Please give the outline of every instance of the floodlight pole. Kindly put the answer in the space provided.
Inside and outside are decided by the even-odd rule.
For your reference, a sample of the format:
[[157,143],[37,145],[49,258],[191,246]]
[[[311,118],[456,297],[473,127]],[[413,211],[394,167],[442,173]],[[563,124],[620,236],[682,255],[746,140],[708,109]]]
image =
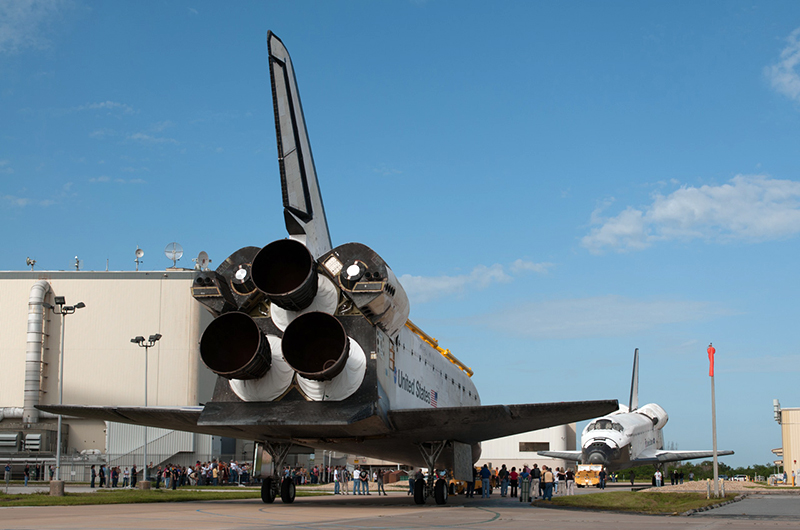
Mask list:
[[[156,343],[163,335],[159,334],[149,335],[147,342],[143,336],[138,336],[131,339],[131,342],[145,348],[145,393],[144,406],[147,407],[148,389],[148,358],[149,348],[155,345]],[[147,452],[148,437],[147,436],[147,424],[144,427],[144,436],[143,455],[144,459],[143,474],[143,482],[148,481]]]
[[[47,308],[50,308],[54,313],[62,315],[61,330],[60,352],[59,369],[59,405],[63,405],[64,358],[65,322],[66,315],[72,314],[78,309],[85,307],[84,303],[80,302],[74,306],[65,305],[65,297],[61,296],[55,296],[55,303],[57,308],[49,304],[43,305]],[[63,415],[59,414],[57,425],[57,447],[56,458],[55,481],[61,481],[61,473],[62,431]]]

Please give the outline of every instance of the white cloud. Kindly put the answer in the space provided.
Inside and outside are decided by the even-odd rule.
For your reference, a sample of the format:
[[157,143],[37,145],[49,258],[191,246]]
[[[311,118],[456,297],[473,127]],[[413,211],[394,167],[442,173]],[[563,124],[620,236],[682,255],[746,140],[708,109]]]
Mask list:
[[175,126],[175,123],[169,120],[163,120],[165,121],[158,122],[152,125],[151,129],[155,131],[160,132],[168,128]]
[[13,54],[29,48],[36,49],[43,49],[48,47],[50,43],[46,36],[47,26],[63,8],[69,6],[70,2],[59,0],[1,0],[0,5],[0,53]]
[[14,173],[14,169],[13,168],[9,166],[9,161],[7,160],[0,160],[0,173],[8,174],[12,174]]
[[536,339],[563,339],[623,336],[644,331],[661,325],[695,321],[705,321],[731,312],[712,303],[681,300],[639,300],[618,296],[603,296],[590,298],[557,300],[526,304],[504,310],[500,313],[476,318],[476,325],[486,325],[504,333]]
[[3,195],[2,200],[7,203],[13,205],[11,206],[23,207],[27,206],[31,201],[27,198],[23,198],[10,195]]
[[[433,277],[415,276],[407,274],[402,275],[399,279],[412,304],[423,303],[446,296],[462,294],[469,290],[479,290],[484,289],[495,283],[507,283],[513,281],[513,276],[507,273],[504,266],[497,263],[489,267],[482,265],[476,266],[469,274],[450,276],[445,275]],[[546,273],[553,264],[544,262],[539,264],[517,259],[509,268],[513,274],[528,272]]]
[[10,195],[0,195],[0,201],[14,207],[18,207],[23,208],[29,205],[36,205],[44,207],[53,205],[56,201],[51,199],[35,200],[25,197],[21,197]]
[[776,63],[765,68],[764,72],[774,89],[778,92],[796,101],[800,101],[800,75],[798,72],[798,65],[800,65],[800,28],[796,28],[787,38],[787,46],[781,51],[780,60]]
[[116,132],[110,129],[99,129],[90,133],[88,137],[101,139],[110,136],[115,136]]
[[641,250],[659,241],[700,239],[719,242],[738,240],[757,242],[790,236],[800,232],[800,182],[774,179],[766,176],[752,176],[738,175],[725,184],[717,186],[683,187],[666,196],[656,193],[651,204],[641,209],[628,207],[615,217],[603,218],[601,208],[592,213],[592,224],[597,225],[582,240],[582,245],[595,254],[610,249],[620,251]]
[[142,184],[147,182],[142,179],[136,178],[132,179],[112,178],[105,175],[97,177],[89,178],[89,183],[104,183],[113,182],[121,184]]
[[124,114],[134,114],[136,111],[129,105],[117,102],[109,101],[103,101],[105,102],[88,103],[74,108],[75,111],[97,110],[114,111],[118,111]]
[[510,269],[512,273],[518,273],[526,271],[541,273],[547,273],[549,269],[555,265],[549,262],[537,263],[518,259],[511,264]]
[[136,134],[129,135],[127,139],[145,143],[156,144],[178,144],[177,140],[171,138],[161,137],[156,137],[142,133],[134,133]]
[[395,168],[389,167],[384,164],[373,168],[372,171],[377,174],[383,176],[389,177],[390,176],[394,176],[402,174],[402,171]]

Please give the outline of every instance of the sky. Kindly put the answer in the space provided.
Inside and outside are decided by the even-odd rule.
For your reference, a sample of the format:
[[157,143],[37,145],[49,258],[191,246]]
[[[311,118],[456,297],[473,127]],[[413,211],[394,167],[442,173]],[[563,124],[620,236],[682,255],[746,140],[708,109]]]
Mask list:
[[737,451],[722,461],[735,466],[770,462],[782,439],[771,412],[775,397],[786,407],[800,407],[798,240],[800,225],[800,13],[795,2],[480,2],[465,0],[238,2],[168,1],[3,0],[0,9],[0,270],[26,270],[26,257],[36,260],[36,270],[71,270],[77,255],[82,270],[133,270],[136,246],[145,251],[141,270],[171,267],[163,248],[176,241],[186,250],[178,266],[193,267],[192,258],[206,250],[215,266],[241,246],[260,246],[285,237],[266,46],[267,30],[277,33],[292,55],[333,243],[362,242],[381,254],[400,279],[411,300],[411,319],[472,368],[483,404],[612,399],[628,402],[633,351],[640,348],[640,403],[658,402],[671,416],[663,432],[670,448],[711,449],[711,391],[706,347],[715,343],[718,447]]

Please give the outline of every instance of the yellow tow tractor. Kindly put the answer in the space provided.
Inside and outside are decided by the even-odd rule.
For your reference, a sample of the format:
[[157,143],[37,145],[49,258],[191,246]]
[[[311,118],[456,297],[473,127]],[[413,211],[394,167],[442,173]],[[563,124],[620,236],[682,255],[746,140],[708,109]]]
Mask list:
[[601,464],[578,464],[578,469],[575,475],[575,484],[579,487],[599,486],[600,479],[599,478],[599,474],[603,467]]
[[[452,473],[449,469],[447,473],[447,478],[449,486],[449,495],[458,495],[466,493],[467,483],[463,481],[458,480],[453,477]],[[480,476],[480,469],[476,468],[477,472],[474,487],[475,492],[480,495],[482,491],[482,480]],[[490,485],[494,488],[499,487],[499,481],[495,475],[490,476]]]

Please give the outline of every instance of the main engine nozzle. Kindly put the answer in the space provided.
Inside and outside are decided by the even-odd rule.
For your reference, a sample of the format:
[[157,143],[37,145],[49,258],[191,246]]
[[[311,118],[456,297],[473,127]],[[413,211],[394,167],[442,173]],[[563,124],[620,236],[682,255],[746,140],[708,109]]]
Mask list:
[[290,323],[283,334],[282,349],[285,360],[298,374],[305,378],[318,381],[329,381],[342,372],[348,359],[349,351],[349,339],[343,326],[336,318],[329,314],[320,312],[310,312],[299,316]]
[[221,376],[230,379],[257,379],[263,377],[270,368],[272,359],[270,347],[267,338],[251,317],[244,313],[232,311],[221,315],[211,322],[202,335],[200,343],[201,358],[209,369]]
[[284,309],[292,311],[299,311],[308,307],[312,302],[317,292],[317,274],[315,260],[306,247],[300,242],[289,239],[275,241],[262,248],[253,261],[251,270],[253,282],[271,301]]

